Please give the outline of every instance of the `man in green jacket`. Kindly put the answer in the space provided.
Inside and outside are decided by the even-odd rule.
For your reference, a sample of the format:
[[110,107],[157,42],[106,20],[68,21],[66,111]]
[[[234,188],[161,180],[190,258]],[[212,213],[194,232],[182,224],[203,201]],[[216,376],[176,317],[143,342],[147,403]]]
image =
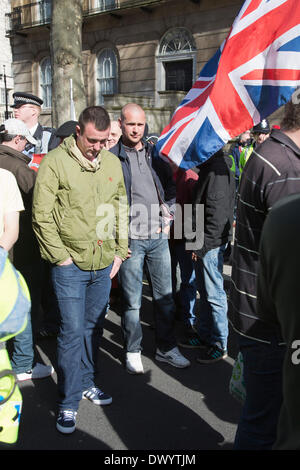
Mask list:
[[43,159],[38,174],[34,192],[33,211],[33,227],[39,243],[42,257],[52,264],[52,280],[59,307],[61,319],[58,340],[58,415],[56,426],[61,433],[70,433],[74,431],[77,411],[81,398],[86,398],[98,405],[106,405],[112,403],[112,398],[97,387],[95,383],[97,368],[96,362],[105,314],[107,308],[112,278],[116,275],[128,252],[128,206],[121,165],[118,159],[104,148],[110,132],[110,120],[107,111],[97,105],[85,109],[79,117],[76,135],[66,138],[60,146],[53,150]]

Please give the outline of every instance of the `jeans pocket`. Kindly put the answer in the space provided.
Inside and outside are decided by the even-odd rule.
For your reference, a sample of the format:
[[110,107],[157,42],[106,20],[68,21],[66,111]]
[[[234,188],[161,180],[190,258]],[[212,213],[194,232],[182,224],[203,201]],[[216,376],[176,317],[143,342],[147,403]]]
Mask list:
[[72,267],[76,266],[74,264],[74,262],[71,263],[66,265],[58,265],[58,264],[53,266],[54,268],[61,269],[67,269],[71,267]]
[[53,265],[52,268],[52,278],[53,282],[60,279],[70,279],[74,278],[75,274],[74,270],[77,266],[73,263],[66,265]]

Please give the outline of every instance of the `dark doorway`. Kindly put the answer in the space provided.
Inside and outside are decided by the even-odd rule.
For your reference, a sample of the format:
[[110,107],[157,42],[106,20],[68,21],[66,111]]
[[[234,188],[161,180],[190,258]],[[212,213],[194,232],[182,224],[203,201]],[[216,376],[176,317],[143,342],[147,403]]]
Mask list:
[[193,64],[192,60],[184,60],[180,61],[176,61],[164,62],[164,64],[166,75],[166,90],[171,91],[189,91],[192,86],[193,82]]

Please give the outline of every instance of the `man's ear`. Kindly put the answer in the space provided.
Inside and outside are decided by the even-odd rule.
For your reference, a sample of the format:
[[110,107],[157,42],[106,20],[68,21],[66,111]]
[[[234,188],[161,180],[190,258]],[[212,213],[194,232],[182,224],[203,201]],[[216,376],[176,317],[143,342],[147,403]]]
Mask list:
[[76,130],[75,128],[76,134],[76,136],[80,136],[81,134],[80,126],[78,125],[76,125]]
[[37,117],[38,119],[41,113],[41,108],[38,106],[32,106],[31,108],[33,111],[33,115]]

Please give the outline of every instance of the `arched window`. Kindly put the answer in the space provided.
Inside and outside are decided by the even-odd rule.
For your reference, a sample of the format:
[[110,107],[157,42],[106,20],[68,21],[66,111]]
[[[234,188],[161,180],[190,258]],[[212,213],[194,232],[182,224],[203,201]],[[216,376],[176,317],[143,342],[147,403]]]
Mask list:
[[158,72],[158,91],[189,91],[194,81],[196,72],[196,48],[193,37],[185,28],[179,27],[171,30],[166,33],[161,40],[157,56]]
[[104,96],[111,95],[117,93],[117,60],[115,52],[111,49],[105,49],[99,53],[97,57],[97,68],[96,72],[97,88],[97,104],[104,104]]
[[51,108],[52,98],[52,73],[51,62],[50,57],[46,57],[41,61],[40,66],[40,83],[41,97],[43,100],[43,108]]
[[195,49],[194,41],[190,33],[184,28],[176,28],[167,32],[164,36],[161,42],[159,50],[159,54],[164,56],[176,54],[181,53],[186,53],[193,52]]

